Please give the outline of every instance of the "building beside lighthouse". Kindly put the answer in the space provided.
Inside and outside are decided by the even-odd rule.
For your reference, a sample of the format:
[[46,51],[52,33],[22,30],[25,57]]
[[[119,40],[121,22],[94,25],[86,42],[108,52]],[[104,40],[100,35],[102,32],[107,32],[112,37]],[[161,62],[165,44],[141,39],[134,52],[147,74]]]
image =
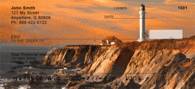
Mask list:
[[139,26],[140,24],[139,29],[139,36],[138,41],[140,42],[145,40],[146,39],[146,35],[145,32],[146,34],[145,20],[145,5],[143,4],[141,4],[139,12],[139,17],[140,15],[139,20]]
[[151,29],[149,32],[149,38],[150,40],[157,39],[183,39],[183,30],[181,29]]

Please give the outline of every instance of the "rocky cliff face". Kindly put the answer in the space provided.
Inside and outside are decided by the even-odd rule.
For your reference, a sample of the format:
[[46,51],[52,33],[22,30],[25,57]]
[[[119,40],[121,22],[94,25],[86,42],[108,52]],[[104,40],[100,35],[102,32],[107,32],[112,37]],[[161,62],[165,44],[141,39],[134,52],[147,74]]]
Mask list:
[[75,76],[65,76],[68,77],[73,77],[71,78],[77,77],[77,80],[70,80],[66,86],[69,88],[89,88],[122,89],[191,89],[195,88],[195,41],[194,37],[189,39],[179,40],[163,40],[147,41],[140,43],[136,42],[128,43],[123,43],[119,45],[96,46],[92,45],[72,46],[67,46],[62,49],[56,49],[49,51],[44,60],[44,64],[57,66],[70,67],[81,68],[81,70],[77,71]]
[[70,67],[83,67],[91,63],[92,63],[92,60],[93,62],[96,56],[94,55],[100,55],[101,52],[107,48],[105,47],[98,46],[86,45],[81,45],[79,46],[67,46],[61,49],[57,49],[55,48],[49,51],[45,57],[45,59],[43,61],[44,64],[49,65],[58,66],[65,67],[63,66]]

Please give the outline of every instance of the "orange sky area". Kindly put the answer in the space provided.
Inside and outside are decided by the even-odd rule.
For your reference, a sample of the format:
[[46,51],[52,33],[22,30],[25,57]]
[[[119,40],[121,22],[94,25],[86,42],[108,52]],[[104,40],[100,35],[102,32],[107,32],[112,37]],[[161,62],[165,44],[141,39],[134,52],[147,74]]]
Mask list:
[[[146,27],[148,32],[151,29],[184,29],[184,37],[189,37],[195,34],[194,27],[195,29],[195,2],[191,0],[187,1],[188,0],[158,0],[147,2],[143,0],[139,2],[134,0],[125,1],[115,0],[1,0],[0,3],[0,43],[12,43],[30,45],[51,45],[72,44],[89,43],[91,44],[99,42],[102,39],[108,36],[115,36],[125,41],[130,41],[137,40],[139,31],[139,5],[144,2],[146,6]],[[33,24],[20,25],[15,25],[10,23],[11,11],[11,6],[35,6],[37,11],[41,13],[38,15],[48,15],[52,18],[48,20],[48,24],[42,25],[38,24],[32,25]],[[18,36],[22,39],[44,39],[44,41],[34,42],[15,42],[10,38],[14,35]],[[118,18],[136,18],[134,19],[105,19],[104,16],[107,15],[113,15]],[[112,9],[115,7],[125,7],[129,8],[125,10],[120,10]],[[180,5],[189,7],[185,10],[179,10],[178,7]]]

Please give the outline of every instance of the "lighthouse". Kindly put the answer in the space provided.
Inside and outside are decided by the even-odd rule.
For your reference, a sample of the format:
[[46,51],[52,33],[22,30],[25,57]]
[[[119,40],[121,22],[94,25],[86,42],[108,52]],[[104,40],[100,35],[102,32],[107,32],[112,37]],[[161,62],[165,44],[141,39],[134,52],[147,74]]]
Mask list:
[[140,42],[145,40],[145,35],[146,31],[145,26],[145,5],[143,4],[141,4],[139,12],[140,17],[139,18],[139,23],[140,27],[138,28],[140,28],[139,33],[139,37],[138,41]]

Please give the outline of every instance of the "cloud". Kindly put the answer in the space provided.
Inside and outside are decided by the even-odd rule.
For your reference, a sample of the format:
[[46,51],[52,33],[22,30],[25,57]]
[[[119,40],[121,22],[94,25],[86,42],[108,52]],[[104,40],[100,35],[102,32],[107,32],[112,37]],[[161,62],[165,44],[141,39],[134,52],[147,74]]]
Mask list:
[[[25,38],[48,38],[49,42],[39,44],[48,44],[52,43],[55,44],[66,42],[75,42],[75,40],[89,39],[101,39],[107,36],[114,35],[122,39],[129,39],[136,40],[138,35],[139,29],[139,19],[105,19],[103,15],[112,15],[116,16],[120,18],[139,18],[139,14],[138,12],[140,3],[145,2],[143,1],[137,2],[132,0],[130,1],[122,1],[102,0],[104,1],[98,0],[60,0],[56,1],[52,0],[47,0],[47,2],[44,0],[40,0],[35,2],[34,0],[20,0],[13,4],[18,5],[35,5],[36,9],[40,11],[41,15],[51,15],[52,19],[48,23],[47,25],[12,25],[9,23],[10,13],[11,1],[6,1],[4,0],[0,5],[2,7],[0,11],[0,18],[1,19],[0,26],[0,40],[6,40],[10,39],[10,34],[21,34]],[[195,13],[193,13],[195,9],[194,6],[189,6],[189,10],[183,11],[179,11],[176,5],[172,2],[179,2],[179,0],[157,0],[152,3],[146,2],[147,14],[147,30],[152,29],[157,28],[155,29],[166,28],[183,28],[186,32],[187,36],[195,34],[194,27],[193,23],[195,23],[192,19],[194,19]],[[127,10],[117,11],[112,8],[117,6],[125,6],[129,8]],[[190,0],[189,5],[190,5],[194,2]]]

